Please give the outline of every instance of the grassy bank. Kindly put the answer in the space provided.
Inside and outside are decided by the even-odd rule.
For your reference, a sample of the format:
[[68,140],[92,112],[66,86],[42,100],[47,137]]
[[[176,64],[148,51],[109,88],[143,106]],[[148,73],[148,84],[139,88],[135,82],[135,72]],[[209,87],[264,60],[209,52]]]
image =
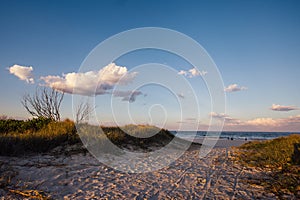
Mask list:
[[265,141],[256,141],[247,143],[243,145],[239,148],[240,150],[239,160],[246,166],[257,167],[264,169],[266,171],[270,171],[269,178],[267,179],[262,178],[255,182],[260,184],[269,190],[275,193],[281,197],[287,193],[291,193],[295,194],[297,198],[300,198],[300,134],[295,134],[286,137],[282,137],[271,140]]
[[[123,148],[127,148],[129,144],[134,149],[142,149],[146,150],[153,146],[165,146],[175,137],[169,131],[152,126],[144,125],[128,125],[120,128],[118,127],[99,127],[86,124],[82,126],[85,131],[81,138],[77,135],[77,130],[74,123],[70,120],[58,122],[45,119],[34,119],[25,121],[17,120],[1,120],[0,125],[0,155],[11,156],[19,156],[26,155],[29,153],[40,153],[47,152],[56,147],[61,146],[77,144],[81,144],[81,139],[89,139],[94,138],[94,143],[99,146],[99,144],[107,145],[108,143],[104,141],[107,138],[118,147]],[[101,149],[106,150],[105,146]],[[91,144],[87,140],[86,143]],[[100,134],[101,132],[106,135]]]
[[119,154],[122,152],[121,149],[126,150],[133,152],[149,152],[154,151],[167,145],[172,141],[169,147],[176,149],[184,148],[191,145],[190,143],[184,140],[177,138],[167,130],[158,128],[153,126],[145,125],[128,125],[121,127],[99,127],[83,124],[79,126],[78,125],[77,129],[81,139],[84,143],[87,148],[88,149],[94,152],[104,153]]
[[23,155],[27,153],[36,152],[40,153],[48,151],[52,149],[57,146],[65,144],[72,144],[80,142],[79,138],[76,134],[76,130],[73,122],[69,120],[66,120],[61,122],[49,121],[41,124],[38,128],[32,129],[32,127],[24,128],[24,124],[31,124],[27,121],[22,122],[18,121],[19,128],[11,131],[5,133],[1,133],[0,138],[0,155],[12,156],[19,155]]

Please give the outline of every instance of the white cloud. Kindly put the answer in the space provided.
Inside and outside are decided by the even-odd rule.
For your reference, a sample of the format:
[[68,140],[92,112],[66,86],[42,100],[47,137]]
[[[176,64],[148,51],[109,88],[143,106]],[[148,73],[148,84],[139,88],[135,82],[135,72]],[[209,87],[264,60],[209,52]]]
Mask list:
[[136,72],[129,73],[126,67],[117,66],[114,62],[97,71],[90,71],[83,73],[74,73],[76,72],[64,74],[62,77],[58,76],[46,76],[41,78],[45,83],[46,86],[50,87],[63,92],[90,96],[97,95],[106,94],[117,84],[121,85],[125,85],[134,79],[137,74]]
[[271,128],[274,127],[278,127],[290,129],[294,129],[298,131],[300,131],[300,115],[296,115],[298,116],[291,116],[284,118],[275,119],[271,118],[258,118],[251,120],[246,121],[245,125],[262,126],[267,126]]
[[199,71],[198,69],[194,68],[193,68],[189,70],[190,76],[191,77],[199,76],[203,76],[207,74],[207,72],[205,71]]
[[212,112],[210,114],[211,117],[220,119],[224,119],[229,117],[230,116],[224,113],[220,113]]
[[248,89],[247,88],[243,86],[241,87],[236,84],[232,84],[230,85],[223,90],[226,92],[235,92],[240,91]]
[[117,97],[121,97],[122,99],[122,101],[126,101],[133,102],[136,100],[137,96],[144,94],[140,91],[114,91],[113,94],[113,96]]
[[26,81],[28,83],[32,84],[34,83],[34,79],[32,74],[33,68],[32,66],[27,67],[25,66],[21,66],[16,64],[12,66],[8,69],[10,73],[16,76],[21,80]]
[[300,109],[294,106],[285,106],[277,104],[272,104],[272,107],[270,109],[274,111],[288,111],[297,110]]
[[259,126],[278,126],[279,124],[277,120],[270,118],[257,118],[255,119],[246,121],[247,126],[248,125]]
[[187,71],[181,70],[177,73],[180,75],[187,75]]
[[180,75],[184,75],[190,77],[190,78],[198,76],[203,76],[207,74],[207,72],[205,71],[199,71],[198,69],[194,68],[190,69],[188,71],[182,70],[181,70],[177,73]]
[[99,71],[99,80],[97,80],[106,84],[112,85],[119,84],[126,84],[132,81],[135,77],[137,73],[137,72],[128,73],[127,68],[125,67],[118,66],[114,63],[111,63]]

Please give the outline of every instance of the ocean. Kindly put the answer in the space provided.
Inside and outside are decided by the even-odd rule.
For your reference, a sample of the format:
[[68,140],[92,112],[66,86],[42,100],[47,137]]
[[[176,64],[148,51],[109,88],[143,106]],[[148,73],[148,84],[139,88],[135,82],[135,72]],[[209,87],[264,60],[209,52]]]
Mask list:
[[[300,133],[290,132],[236,132],[224,131],[219,135],[215,132],[209,132],[209,134],[205,131],[197,131],[197,135],[196,133],[195,139],[201,139],[208,135],[210,136],[208,137],[216,138],[218,137],[222,139],[233,139],[252,140],[262,140],[273,139],[278,137],[287,136],[291,134],[300,134]],[[170,131],[170,132],[178,137],[187,139],[193,137],[195,133],[194,131],[179,131],[181,132],[174,131]]]

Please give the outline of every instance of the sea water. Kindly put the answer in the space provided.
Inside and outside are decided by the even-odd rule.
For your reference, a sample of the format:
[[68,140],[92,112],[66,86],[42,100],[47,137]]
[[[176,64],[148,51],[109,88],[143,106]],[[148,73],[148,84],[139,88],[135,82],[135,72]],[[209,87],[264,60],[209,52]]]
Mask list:
[[293,132],[235,132],[225,131],[219,132],[195,131],[170,131],[170,132],[178,137],[187,139],[190,138],[200,139],[204,137],[209,136],[207,137],[235,140],[233,139],[252,140],[262,140],[273,139],[278,137],[287,136],[291,134],[300,134],[300,132],[297,133]]

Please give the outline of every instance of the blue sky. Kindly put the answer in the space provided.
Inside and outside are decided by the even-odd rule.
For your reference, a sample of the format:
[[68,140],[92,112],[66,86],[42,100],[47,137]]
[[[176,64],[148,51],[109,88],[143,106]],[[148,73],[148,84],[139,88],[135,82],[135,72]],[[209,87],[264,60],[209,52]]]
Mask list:
[[[19,101],[24,93],[33,93],[38,84],[42,82],[38,77],[52,75],[61,76],[68,73],[77,72],[82,62],[92,49],[102,41],[115,34],[130,29],[142,27],[160,27],[172,29],[184,33],[198,42],[206,49],[218,67],[226,87],[234,84],[248,89],[234,92],[226,92],[227,100],[226,113],[210,113],[208,94],[203,81],[200,77],[187,78],[197,93],[198,99],[204,99],[201,105],[200,129],[205,129],[210,117],[226,120],[225,130],[255,130],[300,131],[300,95],[299,91],[300,81],[299,77],[300,71],[300,37],[300,3],[296,1],[143,1],[114,1],[1,1],[0,6],[0,76],[1,106],[0,114],[16,117],[29,117]],[[170,113],[167,128],[172,129],[180,123],[176,118],[176,104],[168,103],[171,98],[161,88],[148,86],[142,89],[143,95],[138,96],[136,101],[131,104],[138,120],[145,117],[145,112],[138,112],[159,102],[166,107]],[[188,70],[193,67],[188,65],[184,60],[165,52],[149,51],[133,52],[118,59],[114,62],[119,66],[124,66],[129,70],[140,64],[151,62],[156,62],[169,65],[176,70]],[[35,84],[29,84],[10,73],[8,68],[16,64],[23,66],[32,66]],[[104,123],[112,121],[110,111],[105,109],[109,99],[109,95],[98,95],[96,103],[100,121]],[[71,95],[67,94],[62,105],[62,117],[72,117],[71,100]],[[161,122],[161,110],[157,106],[152,111],[153,119],[158,119],[157,123]],[[160,97],[160,101],[151,97],[151,93]],[[272,104],[280,107],[271,109]],[[123,123],[127,123],[127,119],[123,118]],[[186,120],[181,123],[191,123]]]

